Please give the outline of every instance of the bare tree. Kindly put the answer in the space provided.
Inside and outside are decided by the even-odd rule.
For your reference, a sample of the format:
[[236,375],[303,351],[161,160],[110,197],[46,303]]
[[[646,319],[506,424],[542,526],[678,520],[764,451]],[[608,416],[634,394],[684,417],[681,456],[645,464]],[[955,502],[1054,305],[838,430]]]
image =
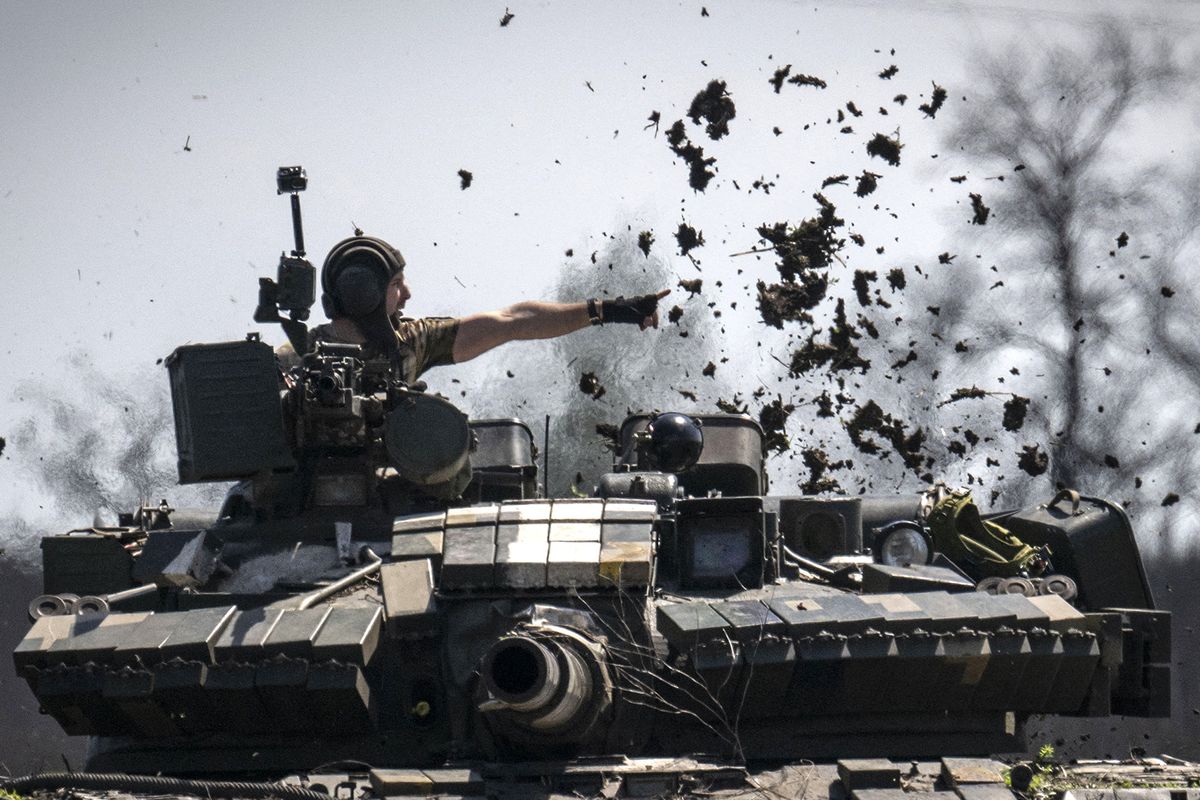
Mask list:
[[1050,458],[1048,476],[1054,484],[1075,486],[1085,481],[1124,485],[1161,456],[1153,447],[1130,447],[1118,457],[1116,448],[1143,434],[1140,416],[1146,412],[1149,364],[1138,357],[1144,346],[1129,335],[1148,306],[1122,272],[1120,223],[1149,200],[1137,181],[1156,165],[1142,163],[1135,174],[1116,158],[1114,147],[1136,116],[1182,82],[1170,48],[1158,42],[1146,47],[1117,23],[1106,23],[1082,49],[1057,44],[1038,59],[1020,48],[982,60],[973,95],[950,139],[978,169],[1005,179],[1001,192],[991,191],[993,227],[1002,235],[1003,291],[959,299],[971,309],[966,318],[976,343],[970,358],[978,365],[1005,356],[1036,376],[1033,421],[1044,426]]

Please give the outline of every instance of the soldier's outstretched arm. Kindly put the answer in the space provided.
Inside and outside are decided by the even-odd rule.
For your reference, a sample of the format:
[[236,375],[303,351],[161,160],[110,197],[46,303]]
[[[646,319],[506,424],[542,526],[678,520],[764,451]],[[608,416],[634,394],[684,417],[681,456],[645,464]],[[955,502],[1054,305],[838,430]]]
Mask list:
[[657,302],[668,294],[668,289],[658,293],[630,298],[621,297],[614,300],[561,303],[526,301],[501,310],[474,314],[460,319],[453,349],[453,361],[460,364],[509,341],[554,338],[576,331],[593,324],[616,323],[638,324],[642,330],[658,326]]

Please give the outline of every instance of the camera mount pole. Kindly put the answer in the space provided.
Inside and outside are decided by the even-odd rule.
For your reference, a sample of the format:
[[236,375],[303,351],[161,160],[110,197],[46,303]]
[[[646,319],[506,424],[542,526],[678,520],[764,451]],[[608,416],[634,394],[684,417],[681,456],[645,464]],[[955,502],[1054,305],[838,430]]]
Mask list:
[[303,235],[300,199],[298,191],[293,190],[290,194],[291,208],[295,248],[292,252],[293,257],[305,258],[305,249]]
[[[295,247],[290,257],[281,252],[276,279],[260,278],[259,301],[254,316],[256,322],[279,322],[297,354],[302,355],[307,351],[308,342],[306,321],[315,297],[316,270],[305,257],[301,209],[299,194],[307,188],[307,174],[299,165],[279,167],[276,173],[277,194],[289,193]],[[288,317],[282,317],[280,311],[288,311]]]

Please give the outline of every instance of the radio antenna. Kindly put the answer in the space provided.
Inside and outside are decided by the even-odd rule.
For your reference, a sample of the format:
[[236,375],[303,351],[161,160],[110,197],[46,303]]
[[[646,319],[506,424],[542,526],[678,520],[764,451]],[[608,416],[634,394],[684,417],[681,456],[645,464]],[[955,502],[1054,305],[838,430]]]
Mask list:
[[543,473],[544,493],[547,498],[550,494],[549,471],[548,467],[549,461],[549,445],[550,415],[546,413],[545,417],[543,451]]

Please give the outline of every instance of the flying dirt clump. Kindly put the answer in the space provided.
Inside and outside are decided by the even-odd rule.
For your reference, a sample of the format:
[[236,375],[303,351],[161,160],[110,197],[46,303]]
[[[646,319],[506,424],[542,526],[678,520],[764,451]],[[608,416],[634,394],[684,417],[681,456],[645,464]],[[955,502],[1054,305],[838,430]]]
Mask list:
[[870,284],[877,280],[878,275],[876,271],[856,270],[853,279],[853,285],[859,305],[865,307],[873,305],[869,295]]
[[794,85],[801,86],[811,86],[817,88],[823,89],[827,88],[827,82],[820,78],[815,76],[804,74],[798,74],[789,78],[787,82]]
[[847,321],[844,299],[839,299],[836,306],[834,322],[830,329],[828,342],[816,342],[816,332],[810,334],[806,344],[793,352],[789,371],[793,377],[798,377],[814,369],[827,366],[829,372],[844,371],[858,369],[865,373],[870,366],[870,361],[862,357],[855,343],[862,335]]
[[1047,471],[1049,463],[1048,455],[1040,450],[1037,444],[1023,446],[1018,458],[1018,467],[1030,475],[1035,477],[1043,474]]
[[969,197],[971,201],[973,213],[973,217],[971,223],[977,225],[985,225],[990,213],[990,208],[983,203],[981,195],[977,193],[969,193]]
[[926,104],[920,104],[917,108],[921,111],[929,118],[933,118],[941,108],[947,97],[947,93],[945,89],[933,82],[933,89],[930,103]]
[[759,310],[764,323],[782,330],[784,322],[797,322],[808,324],[813,323],[813,316],[806,310],[816,307],[824,297],[827,287],[827,281],[812,281],[809,285],[792,283],[776,284],[767,285],[764,281],[758,281],[757,285]]
[[1024,423],[1030,402],[1029,398],[1014,394],[1005,404],[1002,424],[1005,429],[1014,432],[1020,430]]
[[877,182],[881,175],[864,170],[862,174],[859,178],[855,193],[858,197],[864,197],[873,193],[876,189],[878,184]]
[[898,137],[889,137],[881,133],[877,133],[866,145],[866,151],[868,155],[881,158],[891,166],[900,166],[900,152],[903,146],[900,142]]
[[595,432],[600,436],[606,450],[615,453],[619,451],[619,429],[617,425],[610,423],[597,423],[595,426]]
[[583,372],[579,382],[579,390],[583,393],[590,396],[597,401],[607,392],[594,372]]
[[694,97],[687,113],[693,123],[699,125],[703,119],[706,123],[705,131],[711,140],[718,140],[729,133],[728,122],[736,116],[736,108],[727,90],[726,83],[720,80],[712,80],[708,86]]
[[801,491],[806,494],[835,493],[843,493],[843,489],[837,479],[825,476],[829,470],[847,468],[852,466],[852,462],[848,460],[831,461],[829,456],[822,448],[810,448],[803,451],[802,459],[810,474],[808,480],[800,484]]
[[966,399],[975,399],[987,397],[989,393],[985,390],[973,385],[970,387],[959,387],[952,391],[947,400],[938,403],[939,407]]
[[845,221],[836,215],[836,207],[819,192],[813,195],[819,206],[818,214],[791,227],[786,221],[760,225],[757,229],[759,236],[770,245],[779,258],[775,264],[783,283],[768,285],[760,281],[758,287],[759,306],[764,322],[778,328],[787,320],[809,323],[812,319],[810,312],[825,298],[829,283],[828,269],[846,242],[838,234]]
[[472,185],[473,177],[473,173],[464,169],[460,169],[457,173],[460,179],[460,189],[465,190]]
[[717,160],[713,157],[705,157],[703,148],[692,144],[687,136],[683,120],[679,119],[666,131],[666,139],[671,150],[689,166],[689,184],[694,190],[704,192],[708,184],[715,175],[715,171],[711,169]]
[[784,452],[790,448],[790,441],[786,434],[786,422],[796,407],[789,403],[785,405],[780,394],[774,401],[762,407],[759,414],[759,422],[766,436],[764,446],[769,450]]
[[799,86],[810,86],[822,89],[827,88],[827,83],[818,77],[802,74],[798,74],[789,78],[791,63],[781,68],[776,69],[772,77],[768,81],[773,87],[776,94],[780,94],[785,78],[787,83]]
[[870,434],[875,434],[889,443],[902,459],[906,467],[919,472],[923,462],[922,450],[926,434],[921,428],[909,433],[904,423],[883,411],[875,401],[871,400],[857,410],[846,426],[849,437],[854,445],[863,453],[873,455],[880,453],[882,449],[879,443]]
[[655,239],[653,232],[648,230],[646,231],[641,231],[638,236],[637,245],[646,257],[649,257],[650,249]]
[[690,251],[705,244],[703,233],[685,223],[680,223],[675,236],[681,255],[688,256]]

